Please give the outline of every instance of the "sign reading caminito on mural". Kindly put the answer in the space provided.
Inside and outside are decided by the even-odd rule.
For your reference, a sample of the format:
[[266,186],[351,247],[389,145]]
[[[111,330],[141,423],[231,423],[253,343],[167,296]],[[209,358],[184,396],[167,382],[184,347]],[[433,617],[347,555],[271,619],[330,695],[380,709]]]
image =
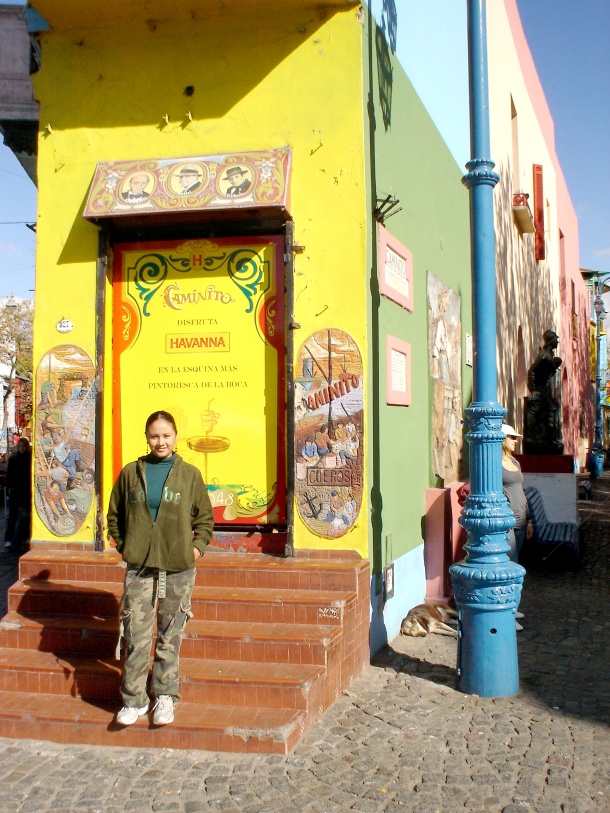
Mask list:
[[216,522],[247,525],[285,522],[284,337],[283,298],[276,293],[283,290],[283,244],[280,237],[252,238],[162,242],[146,245],[120,245],[115,247],[113,350],[114,408],[114,467],[116,474],[126,462],[145,453],[142,425],[151,412],[163,408],[174,415],[178,429],[178,453],[201,470],[213,503]]
[[305,524],[317,535],[330,538],[346,534],[356,521],[361,507],[363,491],[363,368],[361,354],[354,340],[346,333],[335,328],[315,332],[299,349],[295,382],[295,458],[296,462],[295,495],[300,515]]
[[289,147],[254,152],[166,159],[151,159],[98,163],[84,212],[84,218],[115,217],[125,215],[181,212],[210,209],[278,207],[288,209],[291,154]]

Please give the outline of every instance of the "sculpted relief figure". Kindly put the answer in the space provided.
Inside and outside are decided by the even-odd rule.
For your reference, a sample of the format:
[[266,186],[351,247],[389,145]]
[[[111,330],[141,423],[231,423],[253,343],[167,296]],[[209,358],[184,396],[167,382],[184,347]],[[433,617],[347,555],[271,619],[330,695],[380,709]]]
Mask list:
[[546,330],[543,335],[544,346],[540,350],[528,372],[528,387],[530,394],[527,401],[524,450],[525,454],[563,454],[563,445],[561,441],[560,409],[553,391],[554,376],[562,363],[562,359],[554,354],[559,342],[559,336],[552,330]]

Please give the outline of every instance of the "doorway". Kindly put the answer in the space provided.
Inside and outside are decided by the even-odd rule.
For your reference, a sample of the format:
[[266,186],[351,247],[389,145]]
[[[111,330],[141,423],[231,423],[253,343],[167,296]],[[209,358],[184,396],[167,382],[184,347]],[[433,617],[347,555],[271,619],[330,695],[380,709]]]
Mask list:
[[113,385],[112,389],[113,471],[115,478],[124,464],[146,453],[143,429],[147,416],[158,408],[173,414],[178,428],[178,454],[201,470],[214,507],[215,527],[250,528],[280,528],[286,524],[286,358],[284,298],[284,237],[276,235],[120,243],[114,245],[113,286]]

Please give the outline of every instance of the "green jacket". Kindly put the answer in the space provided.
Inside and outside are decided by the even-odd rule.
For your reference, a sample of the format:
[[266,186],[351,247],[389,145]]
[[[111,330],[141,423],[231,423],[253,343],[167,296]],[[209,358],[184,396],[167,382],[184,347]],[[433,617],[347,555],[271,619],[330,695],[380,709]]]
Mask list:
[[212,537],[214,520],[212,506],[199,470],[176,455],[176,459],[165,482],[161,504],[154,522],[148,504],[146,489],[146,458],[142,457],[123,468],[112,490],[107,518],[109,535],[114,539],[118,551],[129,565],[136,567],[144,566],[170,572],[178,572],[193,568],[195,564],[194,547],[203,552]]

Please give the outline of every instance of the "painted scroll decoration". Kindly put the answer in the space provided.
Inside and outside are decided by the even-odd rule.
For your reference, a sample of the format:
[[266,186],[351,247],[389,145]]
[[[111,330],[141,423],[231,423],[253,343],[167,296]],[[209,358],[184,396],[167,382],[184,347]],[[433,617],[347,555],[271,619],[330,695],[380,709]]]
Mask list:
[[432,450],[433,473],[444,482],[445,486],[460,479],[461,472],[463,440],[462,429],[461,360],[461,321],[460,317],[461,297],[433,274],[428,273],[427,287],[429,311],[429,363],[430,375],[433,381]]
[[130,215],[141,215],[173,212],[177,214],[193,211],[217,209],[281,207],[288,210],[291,152],[288,147],[255,152],[163,159],[147,159],[98,163],[83,216],[92,219]]
[[95,444],[95,370],[92,360],[82,348],[67,344],[54,347],[40,361],[36,374],[35,449],[35,504],[38,515],[49,531],[56,536],[71,536],[81,527],[90,509],[94,488]]
[[295,496],[300,516],[309,529],[319,536],[333,539],[346,534],[357,521],[363,497],[363,366],[359,347],[350,335],[335,327],[317,332],[304,342],[299,351],[295,381],[295,459],[296,463]]

